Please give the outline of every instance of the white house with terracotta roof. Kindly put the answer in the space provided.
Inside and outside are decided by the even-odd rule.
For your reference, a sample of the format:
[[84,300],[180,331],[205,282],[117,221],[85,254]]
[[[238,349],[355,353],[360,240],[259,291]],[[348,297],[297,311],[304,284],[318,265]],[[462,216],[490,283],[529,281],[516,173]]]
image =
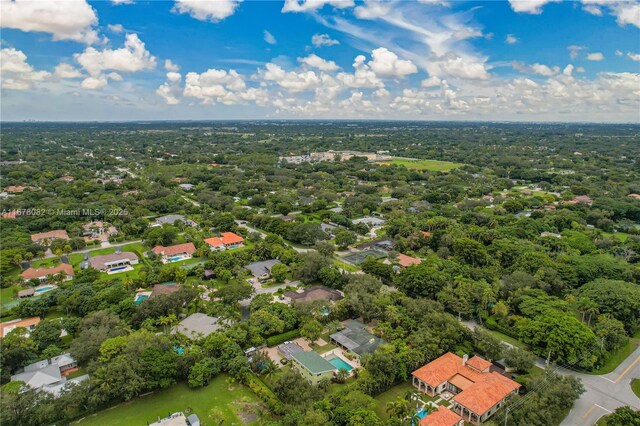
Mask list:
[[0,338],[4,337],[10,332],[17,328],[24,328],[29,332],[33,330],[41,320],[40,317],[31,317],[29,318],[21,319],[17,319],[0,323]]
[[70,240],[70,238],[65,230],[55,230],[46,232],[42,233],[39,233],[31,235],[31,240],[36,243],[43,245],[49,245],[52,241],[57,240]]
[[508,396],[518,392],[520,384],[492,370],[492,363],[477,356],[470,359],[460,357],[452,353],[447,353],[412,373],[413,386],[419,390],[431,396],[445,392],[451,393],[455,395],[451,400],[453,404],[453,411],[460,415],[464,420],[478,425],[485,421],[501,407]]
[[154,253],[161,257],[161,261],[164,263],[168,263],[180,261],[192,258],[192,256],[196,249],[195,245],[191,242],[187,243],[179,244],[166,247],[162,246],[157,246],[152,249]]
[[25,282],[33,279],[37,279],[42,283],[46,282],[48,277],[60,274],[64,275],[63,281],[68,281],[74,278],[74,271],[72,265],[62,263],[54,267],[46,268],[29,268],[21,273],[21,277]]
[[210,247],[212,251],[226,250],[231,249],[242,247],[244,244],[244,239],[240,236],[232,232],[223,232],[219,237],[215,237],[209,238],[204,240]]

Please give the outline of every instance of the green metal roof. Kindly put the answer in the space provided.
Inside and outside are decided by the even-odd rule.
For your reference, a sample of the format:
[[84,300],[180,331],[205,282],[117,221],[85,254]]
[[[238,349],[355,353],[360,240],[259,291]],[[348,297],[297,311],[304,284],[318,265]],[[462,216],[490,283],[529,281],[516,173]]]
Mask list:
[[294,353],[292,356],[296,361],[313,374],[318,374],[330,371],[336,370],[336,367],[329,363],[326,359],[322,357],[317,353],[313,351],[303,352]]

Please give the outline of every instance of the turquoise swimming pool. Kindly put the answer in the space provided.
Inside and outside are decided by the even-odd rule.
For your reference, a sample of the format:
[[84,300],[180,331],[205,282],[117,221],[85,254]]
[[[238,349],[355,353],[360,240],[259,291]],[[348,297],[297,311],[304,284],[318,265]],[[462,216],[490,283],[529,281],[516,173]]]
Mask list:
[[354,368],[338,356],[326,360],[338,369],[340,370],[343,369],[347,371],[347,372],[351,371]]
[[43,293],[54,289],[55,287],[51,285],[47,286],[45,286],[37,288],[34,291],[35,294]]

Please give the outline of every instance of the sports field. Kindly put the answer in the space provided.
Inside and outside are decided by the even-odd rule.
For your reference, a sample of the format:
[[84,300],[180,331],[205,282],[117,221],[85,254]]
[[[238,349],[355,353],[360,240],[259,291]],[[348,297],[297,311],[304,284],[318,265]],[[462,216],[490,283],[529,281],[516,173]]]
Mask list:
[[376,163],[382,165],[392,165],[403,166],[410,170],[427,171],[449,171],[463,166],[463,164],[436,160],[418,160],[395,159]]

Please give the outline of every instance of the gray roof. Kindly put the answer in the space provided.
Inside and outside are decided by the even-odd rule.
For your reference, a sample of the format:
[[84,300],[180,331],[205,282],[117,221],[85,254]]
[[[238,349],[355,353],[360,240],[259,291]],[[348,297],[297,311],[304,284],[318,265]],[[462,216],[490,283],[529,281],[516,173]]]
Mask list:
[[27,371],[11,376],[11,381],[22,381],[31,388],[38,389],[48,385],[54,384],[64,379],[61,376],[59,367],[56,365],[47,365],[46,367],[31,371]]
[[202,313],[194,313],[183,320],[176,326],[172,329],[171,333],[175,334],[179,332],[190,338],[205,337],[214,332],[222,328],[227,322],[216,317],[211,317]]
[[284,296],[291,298],[293,300],[299,301],[328,300],[336,301],[343,298],[342,294],[337,290],[324,286],[313,286],[305,289],[301,292],[291,291],[284,292]]
[[363,217],[365,218],[357,219],[353,220],[352,223],[356,224],[363,223],[370,226],[377,226],[381,225],[385,223],[385,220],[379,218],[371,217]]
[[297,352],[291,355],[298,363],[313,374],[317,374],[334,371],[337,368],[331,364],[331,363],[314,351],[310,351],[308,352]]
[[139,260],[136,254],[132,252],[122,252],[120,253],[115,253],[97,256],[89,258],[89,262],[91,266],[97,269],[104,269],[107,267],[106,264],[109,263],[126,260]]
[[349,320],[345,322],[345,328],[341,331],[330,335],[330,338],[337,342],[344,347],[360,356],[364,354],[375,352],[374,351],[382,344],[386,342],[382,339],[375,336],[368,331],[365,324],[355,320]]
[[199,417],[195,414],[192,414],[187,417],[188,424],[191,426],[200,426],[200,421]]
[[177,221],[182,222],[190,226],[194,227],[197,225],[193,220],[186,219],[184,215],[172,214],[171,215],[167,215],[156,218],[154,223],[159,225],[166,224],[173,225]]
[[278,260],[273,259],[257,262],[251,263],[245,266],[244,268],[250,271],[254,277],[258,277],[266,273],[270,273],[272,268],[275,264],[282,263]]
[[277,350],[287,359],[290,360],[295,353],[304,352],[304,349],[294,342],[286,342],[277,346]]

